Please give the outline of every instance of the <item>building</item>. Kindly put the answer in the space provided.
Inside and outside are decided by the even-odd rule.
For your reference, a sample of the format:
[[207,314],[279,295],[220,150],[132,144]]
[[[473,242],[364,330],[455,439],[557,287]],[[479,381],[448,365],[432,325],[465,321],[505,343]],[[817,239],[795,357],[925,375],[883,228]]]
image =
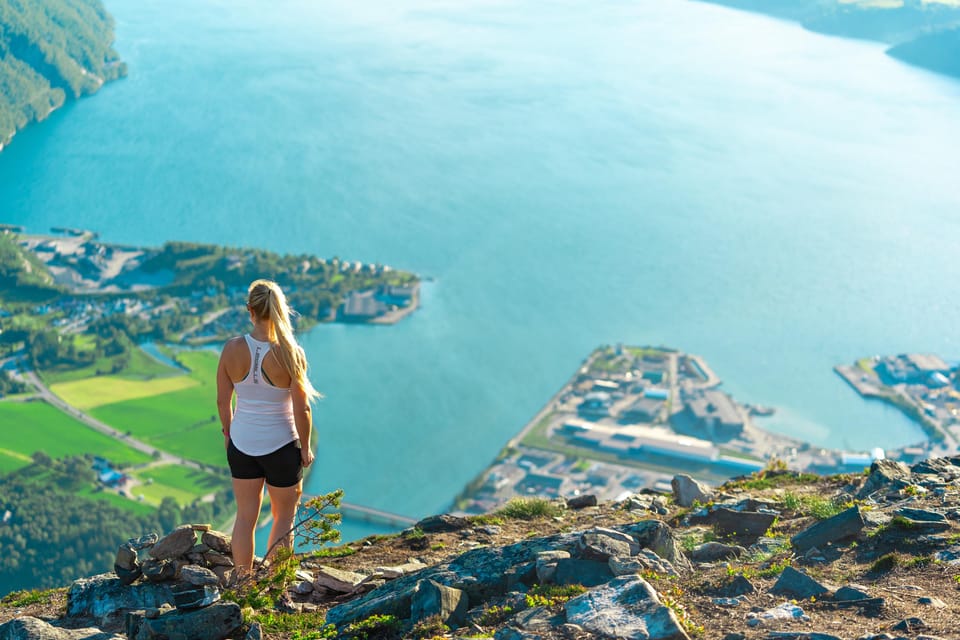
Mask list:
[[645,423],[656,422],[666,404],[663,399],[655,398],[641,397],[621,413],[620,420],[625,423]]
[[952,369],[938,356],[930,354],[902,354],[895,356],[882,358],[875,368],[882,381],[887,384],[915,384],[926,385],[941,379],[948,379]]
[[419,284],[413,284],[404,286],[392,285],[385,285],[380,287],[376,294],[376,298],[388,306],[404,307],[409,306],[418,292]]
[[375,297],[372,292],[354,292],[348,295],[341,308],[340,315],[341,320],[349,322],[366,322],[374,319],[384,314],[387,310],[387,305],[383,302]]
[[720,438],[732,438],[741,434],[746,425],[746,412],[729,395],[714,389],[708,390],[697,390],[688,392],[683,396],[684,406],[683,413],[686,418],[690,419],[706,438],[713,440]]
[[597,416],[603,417],[609,415],[612,402],[611,396],[608,392],[597,391],[588,393],[578,407],[578,412],[584,415]]

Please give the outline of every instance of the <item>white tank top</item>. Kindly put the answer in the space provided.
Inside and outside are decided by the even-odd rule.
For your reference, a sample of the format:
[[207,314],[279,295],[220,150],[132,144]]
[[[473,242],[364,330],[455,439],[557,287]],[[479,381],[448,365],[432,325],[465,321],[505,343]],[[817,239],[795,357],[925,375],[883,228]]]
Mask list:
[[295,426],[290,388],[275,387],[263,377],[262,361],[271,348],[271,343],[257,340],[248,335],[244,336],[251,353],[251,368],[244,379],[233,386],[238,399],[230,430],[230,438],[237,449],[248,455],[256,456],[269,454],[298,438]]

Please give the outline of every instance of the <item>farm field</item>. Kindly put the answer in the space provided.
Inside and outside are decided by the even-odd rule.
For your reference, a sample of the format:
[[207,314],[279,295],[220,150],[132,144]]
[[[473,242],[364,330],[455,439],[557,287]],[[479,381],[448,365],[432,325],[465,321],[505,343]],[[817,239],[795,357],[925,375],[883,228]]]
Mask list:
[[88,453],[99,455],[118,465],[140,464],[151,461],[150,457],[124,444],[97,432],[44,402],[0,402],[0,472],[4,473],[27,466],[33,453],[41,450],[52,458]]
[[158,378],[148,381],[132,380],[117,376],[109,375],[55,384],[50,387],[52,392],[69,404],[81,410],[85,411],[109,404],[156,396],[189,388],[197,385],[197,381],[186,375]]
[[[131,490],[134,495],[142,494],[148,503],[158,505],[165,496],[172,496],[182,507],[203,496],[228,487],[231,481],[225,476],[220,477],[200,470],[186,468],[175,465],[162,465],[133,472],[131,475],[142,482]],[[149,485],[146,481],[152,481]]]
[[[181,372],[158,361],[139,348],[133,348],[130,352],[129,362],[123,369],[114,375],[108,376],[129,380],[147,381],[170,376],[179,376]],[[56,385],[68,382],[98,377],[96,374],[98,370],[108,372],[112,370],[116,362],[117,357],[103,357],[91,365],[83,368],[62,370],[56,369],[48,369],[43,371],[41,376],[48,385]],[[82,346],[82,339],[87,336],[78,336],[78,346]]]
[[[204,351],[183,351],[178,354],[179,361],[191,372],[178,378],[190,381],[188,386],[154,395],[123,400],[96,406],[89,412],[100,420],[174,455],[213,466],[224,467],[226,463],[215,403],[216,399],[215,376],[218,357],[215,353]],[[161,380],[156,380],[146,385],[158,384]]]

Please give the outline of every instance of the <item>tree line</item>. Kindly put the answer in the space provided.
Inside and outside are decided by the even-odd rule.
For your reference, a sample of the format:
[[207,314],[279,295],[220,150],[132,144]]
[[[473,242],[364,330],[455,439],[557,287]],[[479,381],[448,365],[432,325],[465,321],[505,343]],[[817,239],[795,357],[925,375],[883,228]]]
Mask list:
[[0,144],[6,143],[20,129],[32,122],[41,120],[67,100],[96,92],[104,82],[126,75],[126,67],[113,47],[113,20],[100,0],[0,0]]

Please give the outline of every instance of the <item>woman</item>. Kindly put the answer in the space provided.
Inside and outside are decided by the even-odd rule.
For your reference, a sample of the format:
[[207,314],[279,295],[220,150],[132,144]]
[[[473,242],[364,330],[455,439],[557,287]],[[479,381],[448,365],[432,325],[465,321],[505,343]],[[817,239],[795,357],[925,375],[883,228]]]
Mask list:
[[[310,402],[320,396],[307,378],[307,360],[293,335],[289,310],[283,292],[276,283],[268,280],[256,280],[249,287],[247,307],[253,327],[249,334],[231,339],[223,349],[217,370],[217,403],[237,507],[232,543],[237,577],[251,571],[254,554],[254,533],[261,506],[264,483],[270,496],[273,523],[267,549],[279,541],[282,546],[291,546],[295,513],[302,491],[302,471],[315,460],[310,444],[312,425]],[[232,403],[234,392],[237,398],[235,411]]]

